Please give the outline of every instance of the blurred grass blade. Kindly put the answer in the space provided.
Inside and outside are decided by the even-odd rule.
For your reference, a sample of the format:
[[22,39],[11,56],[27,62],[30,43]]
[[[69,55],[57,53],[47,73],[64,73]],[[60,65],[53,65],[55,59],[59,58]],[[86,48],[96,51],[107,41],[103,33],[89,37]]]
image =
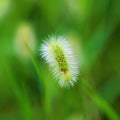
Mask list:
[[119,97],[120,91],[120,75],[115,75],[115,76],[105,82],[105,84],[100,88],[99,92],[102,97],[103,95],[103,98],[109,102],[112,102],[118,95]]
[[84,64],[85,68],[88,68],[89,69],[94,61],[97,57],[102,51],[104,48],[106,44],[109,39],[110,36],[118,24],[119,24],[117,20],[116,22],[113,18],[110,19],[109,17],[110,20],[109,21],[105,21],[105,20],[100,23],[102,24],[99,24],[93,35],[90,39],[86,46],[85,45],[83,56],[84,54],[84,59],[85,63]]
[[38,67],[39,65],[36,60],[32,50],[31,49],[26,42],[25,45],[29,54],[30,54],[31,59],[37,73],[39,78],[39,82],[41,83],[41,81],[44,88],[44,77],[42,73],[42,69],[41,71],[40,67]]
[[8,64],[6,63],[8,62],[5,62],[1,61],[3,62],[3,66],[6,71],[8,76],[11,83],[11,87],[13,88],[13,92],[15,93],[16,98],[17,98],[20,109],[23,116],[23,119],[26,120],[32,120],[32,109],[31,109],[29,100],[27,94],[24,92],[26,91],[25,89],[23,93],[21,90],[20,90],[18,85],[17,84],[16,79],[15,79],[11,69],[10,69]]
[[29,44],[25,43],[27,49],[31,57],[32,61],[33,64],[38,75],[39,79],[39,85],[42,81],[43,89],[43,100],[42,98],[43,102],[42,100],[43,104],[43,111],[45,106],[45,112],[46,116],[45,114],[46,119],[51,119],[51,114],[50,116],[51,108],[51,100],[50,91],[51,93],[50,83],[49,85],[47,81],[48,79],[47,75],[46,77],[45,74],[42,73],[42,71],[39,66],[31,49],[28,45]]
[[120,118],[117,114],[106,101],[97,94],[85,80],[82,80],[82,82],[83,88],[90,97],[92,100],[99,108],[100,110],[101,108],[102,112],[104,112],[110,120],[120,120]]

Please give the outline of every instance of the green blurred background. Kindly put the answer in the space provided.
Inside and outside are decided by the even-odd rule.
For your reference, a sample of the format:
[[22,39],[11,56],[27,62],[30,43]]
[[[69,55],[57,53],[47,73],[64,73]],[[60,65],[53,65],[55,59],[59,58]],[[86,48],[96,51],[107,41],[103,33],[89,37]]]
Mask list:
[[[120,115],[120,1],[118,0],[0,0],[0,120],[110,120],[109,116],[111,113],[105,111],[106,107],[101,100],[96,98],[92,93],[86,93],[86,88],[81,83],[82,80],[87,81],[92,88],[94,92],[102,98],[114,110],[116,114]],[[53,78],[48,68],[48,66],[41,58],[39,49],[41,44],[49,35],[65,35],[76,49],[80,62],[80,74],[78,78],[78,81],[75,86],[69,89],[65,88],[60,88],[57,82]],[[111,120],[120,120],[114,118]],[[27,43],[27,46],[23,43]]]

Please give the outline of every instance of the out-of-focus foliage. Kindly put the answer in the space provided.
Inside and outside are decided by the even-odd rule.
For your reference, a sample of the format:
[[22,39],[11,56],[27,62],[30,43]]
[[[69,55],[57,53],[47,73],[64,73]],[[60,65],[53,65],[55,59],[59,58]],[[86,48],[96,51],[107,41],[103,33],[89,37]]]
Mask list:
[[[91,93],[89,97],[85,91],[80,81],[84,80],[88,82],[91,87],[93,87],[95,93],[98,93],[111,107],[120,116],[120,49],[120,0],[48,0],[0,0],[0,120],[45,120],[43,119],[53,120],[109,120],[108,116],[106,115],[104,102],[99,99]],[[78,55],[80,62],[80,74],[78,78],[78,81],[75,86],[69,89],[59,87],[57,83],[53,78],[46,63],[41,58],[39,50],[40,45],[48,35],[64,35],[72,44],[75,49],[75,51]],[[101,110],[99,106],[103,106]],[[97,107],[96,103],[100,104]],[[93,98],[93,101],[92,101],[90,96]]]

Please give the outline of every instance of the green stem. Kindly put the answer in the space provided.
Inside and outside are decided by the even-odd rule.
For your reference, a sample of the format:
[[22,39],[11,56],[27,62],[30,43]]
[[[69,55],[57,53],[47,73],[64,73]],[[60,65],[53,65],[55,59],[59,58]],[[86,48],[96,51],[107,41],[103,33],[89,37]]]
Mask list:
[[45,108],[45,115],[46,119],[49,119],[49,113],[50,115],[49,111],[52,111],[49,109],[51,109],[50,105],[51,107],[51,102],[49,94],[50,93],[49,86],[49,84],[48,86],[46,80],[48,79],[46,75],[45,77],[42,73],[42,69],[41,71],[40,67],[37,66],[39,66],[31,49],[27,44],[26,42],[25,45],[28,51],[31,58],[33,64],[38,75],[39,79],[39,83],[42,83],[43,89],[43,97],[42,101],[43,107],[43,112],[44,110],[44,106]]
[[92,100],[99,108],[100,109],[105,113],[110,120],[120,120],[120,118],[117,114],[112,108],[102,97],[97,94],[94,90],[87,82],[88,81],[82,80],[82,84],[85,91],[90,97]]

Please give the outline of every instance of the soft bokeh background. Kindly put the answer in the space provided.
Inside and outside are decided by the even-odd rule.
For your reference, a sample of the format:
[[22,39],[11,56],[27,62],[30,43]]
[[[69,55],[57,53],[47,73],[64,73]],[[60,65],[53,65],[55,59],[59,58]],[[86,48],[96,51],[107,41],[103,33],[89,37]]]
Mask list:
[[[98,105],[91,98],[92,94],[86,94],[84,86],[80,85],[82,80],[88,81],[89,85],[92,86],[96,94],[100,95],[102,99],[106,101],[119,116],[120,114],[120,1],[118,0],[0,0],[0,120],[109,120],[109,119],[105,111],[100,109]],[[40,45],[48,35],[65,35],[72,44],[76,50],[80,61],[80,74],[78,78],[78,81],[73,88],[68,89],[64,88],[60,88],[56,81],[54,81],[48,68],[48,67],[41,58],[39,50]],[[104,108],[104,104],[98,100],[101,106]]]

